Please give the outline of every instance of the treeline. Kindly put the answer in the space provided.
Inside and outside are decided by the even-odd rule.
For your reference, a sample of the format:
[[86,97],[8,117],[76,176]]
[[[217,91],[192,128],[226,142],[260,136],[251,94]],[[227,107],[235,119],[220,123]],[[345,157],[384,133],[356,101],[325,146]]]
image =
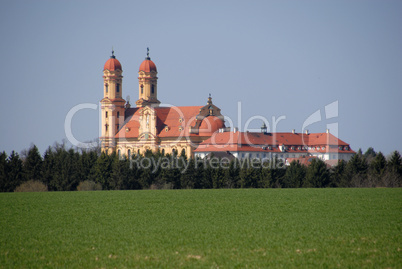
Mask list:
[[148,152],[143,156],[132,155],[130,159],[113,154],[109,155],[101,153],[99,149],[84,151],[72,149],[66,149],[64,145],[56,144],[53,148],[49,147],[42,157],[35,145],[20,155],[14,152],[9,156],[4,152],[0,153],[0,192],[10,192],[23,189],[24,184],[30,183],[30,187],[35,186],[31,182],[42,183],[50,191],[68,191],[98,189],[109,190],[152,189],[178,189],[195,188],[199,189],[222,188],[288,188],[311,187],[315,188],[328,187],[402,187],[402,161],[399,152],[395,151],[387,160],[381,152],[377,153],[370,147],[364,155],[360,150],[349,162],[340,161],[337,166],[329,168],[323,161],[314,158],[308,167],[294,161],[289,166],[277,165],[281,162],[259,164],[252,160],[246,161],[233,160],[223,163],[201,160],[187,159],[184,151],[178,156],[163,155],[159,153]]

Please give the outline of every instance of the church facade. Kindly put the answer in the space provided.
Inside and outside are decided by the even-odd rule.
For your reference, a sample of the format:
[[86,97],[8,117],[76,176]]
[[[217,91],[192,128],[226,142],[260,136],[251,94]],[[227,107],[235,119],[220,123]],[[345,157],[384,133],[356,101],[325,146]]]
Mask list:
[[131,107],[130,102],[123,99],[123,86],[122,66],[112,51],[112,56],[106,61],[103,71],[104,88],[101,102],[101,135],[100,139],[102,151],[108,153],[115,151],[120,155],[144,154],[147,150],[169,154],[175,153],[180,154],[184,150],[187,157],[191,157],[198,145],[212,136],[212,134],[225,127],[224,119],[218,107],[213,104],[211,96],[207,99],[206,105],[200,106],[183,106],[161,107],[157,95],[158,91],[157,82],[157,67],[148,55],[140,65],[138,73],[138,99],[135,103],[135,107]]

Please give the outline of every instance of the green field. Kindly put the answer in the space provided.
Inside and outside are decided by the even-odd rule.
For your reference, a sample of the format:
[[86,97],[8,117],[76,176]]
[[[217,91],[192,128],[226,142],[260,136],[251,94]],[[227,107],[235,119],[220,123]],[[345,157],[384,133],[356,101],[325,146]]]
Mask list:
[[363,267],[384,268],[402,268],[402,189],[237,189],[233,190],[176,190],[25,193],[0,193],[0,268],[52,268],[57,267],[80,268],[212,268],[321,267],[359,268]]

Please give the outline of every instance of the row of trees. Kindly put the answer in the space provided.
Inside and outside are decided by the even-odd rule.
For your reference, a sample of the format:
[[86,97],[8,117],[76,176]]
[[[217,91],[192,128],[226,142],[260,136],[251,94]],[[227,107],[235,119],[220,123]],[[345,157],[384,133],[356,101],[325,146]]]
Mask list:
[[162,188],[275,188],[322,187],[402,187],[402,161],[399,152],[395,151],[387,160],[381,152],[377,153],[371,148],[364,154],[360,151],[348,162],[340,161],[337,166],[330,168],[322,161],[314,158],[308,167],[294,161],[289,166],[277,165],[281,162],[263,163],[234,160],[222,163],[202,160],[187,159],[183,151],[179,157],[148,152],[143,156],[133,156],[129,159],[120,157],[115,154],[108,155],[100,153],[99,149],[87,151],[80,151],[72,149],[66,149],[64,145],[57,144],[52,148],[48,148],[42,157],[35,145],[20,155],[14,152],[9,156],[4,152],[0,154],[0,192],[12,192],[23,183],[34,180],[39,181],[46,185],[50,191],[71,191],[79,189],[87,189],[89,185],[106,190],[137,189]]

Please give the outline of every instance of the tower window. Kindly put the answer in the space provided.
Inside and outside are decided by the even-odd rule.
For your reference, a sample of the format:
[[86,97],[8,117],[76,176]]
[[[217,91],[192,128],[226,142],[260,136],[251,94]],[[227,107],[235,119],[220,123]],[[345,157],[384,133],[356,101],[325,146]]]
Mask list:
[[105,128],[105,132],[108,132],[108,125],[106,123]]
[[119,124],[116,124],[116,133],[119,129]]
[[108,92],[108,84],[105,84],[105,90],[107,94]]
[[154,94],[154,85],[152,83],[151,89],[151,93]]
[[143,87],[145,86],[141,85],[141,94],[143,94]]
[[105,118],[108,118],[108,111],[106,111],[105,114]]
[[117,114],[117,118],[119,118],[120,114],[118,110]]
[[116,92],[119,92],[120,90],[120,85],[118,82],[116,85]]

